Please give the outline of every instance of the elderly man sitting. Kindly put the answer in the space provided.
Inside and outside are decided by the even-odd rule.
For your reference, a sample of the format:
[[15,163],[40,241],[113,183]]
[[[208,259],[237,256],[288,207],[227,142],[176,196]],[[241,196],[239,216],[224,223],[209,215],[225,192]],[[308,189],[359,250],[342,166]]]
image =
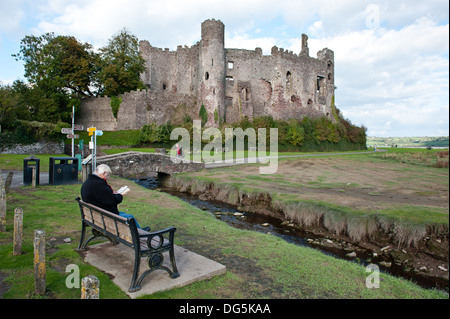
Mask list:
[[[84,202],[89,203],[126,218],[133,218],[136,222],[137,227],[141,228],[133,215],[118,211],[118,204],[122,203],[123,197],[129,192],[129,188],[120,194],[114,191],[111,186],[107,183],[107,179],[111,174],[111,170],[109,166],[105,164],[102,164],[97,166],[93,174],[89,176],[87,180],[83,184],[81,188],[81,197]],[[143,228],[143,230],[149,231],[150,227]]]

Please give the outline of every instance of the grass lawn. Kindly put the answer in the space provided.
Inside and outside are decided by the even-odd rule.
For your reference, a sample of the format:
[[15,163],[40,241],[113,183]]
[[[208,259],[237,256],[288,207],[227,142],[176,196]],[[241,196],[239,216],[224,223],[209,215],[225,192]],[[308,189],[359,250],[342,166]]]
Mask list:
[[[368,274],[365,267],[354,263],[333,258],[313,249],[292,245],[274,236],[255,232],[235,229],[206,212],[191,206],[177,198],[164,193],[145,189],[126,180],[112,177],[111,184],[116,187],[128,184],[132,190],[121,205],[121,210],[135,214],[141,225],[149,225],[156,230],[173,225],[177,227],[176,244],[226,265],[228,270],[225,275],[143,298],[215,298],[219,299],[254,298],[342,298],[346,299],[385,298],[405,299],[414,298],[446,299],[449,295],[441,291],[424,289],[411,282],[382,273],[379,288],[366,288],[366,281]],[[102,299],[127,298],[106,274],[85,263],[76,250],[81,226],[79,210],[74,198],[79,195],[80,185],[27,187],[11,190],[7,197],[7,231],[0,234],[0,272],[7,287],[3,295],[4,299],[55,298],[80,299],[80,289],[68,289],[65,283],[68,274],[64,271],[69,264],[79,265],[81,278],[91,274],[100,278],[100,295]],[[41,296],[34,295],[33,268],[33,236],[35,229],[44,229],[46,233],[46,275],[47,295]],[[13,226],[13,215],[15,207],[21,207],[24,212],[24,222],[23,255],[12,256]],[[68,244],[62,240],[68,238],[72,239]]]

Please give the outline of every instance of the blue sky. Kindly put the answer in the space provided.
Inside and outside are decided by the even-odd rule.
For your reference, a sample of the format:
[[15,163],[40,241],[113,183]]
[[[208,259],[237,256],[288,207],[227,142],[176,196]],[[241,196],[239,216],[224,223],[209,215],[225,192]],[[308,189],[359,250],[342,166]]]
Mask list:
[[116,0],[0,0],[0,81],[4,84],[10,84],[15,80],[24,78],[22,62],[16,62],[10,55],[19,52],[21,39],[28,35],[40,35],[47,32],[74,36],[82,42],[88,42],[100,49],[116,33],[125,27],[141,40],[148,40],[153,46],[175,50],[178,45],[192,45],[200,40],[200,24],[207,19],[220,19],[225,25],[225,47],[230,48],[240,48],[252,50],[260,46],[268,56],[273,45],[299,53],[301,46],[301,33],[308,34],[310,55],[316,58],[316,52],[326,47],[335,52],[335,66],[336,104],[343,114],[355,124],[368,127],[368,136],[448,136],[449,130],[449,0],[381,0],[377,1],[351,0],[332,1],[328,0],[247,0],[243,1],[227,0],[137,0],[130,1]]

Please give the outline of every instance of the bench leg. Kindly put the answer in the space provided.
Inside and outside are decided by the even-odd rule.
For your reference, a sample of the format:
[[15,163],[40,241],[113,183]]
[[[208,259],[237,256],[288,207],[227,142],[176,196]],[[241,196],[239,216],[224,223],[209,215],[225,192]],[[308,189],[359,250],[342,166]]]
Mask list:
[[[152,254],[148,257],[148,265],[150,269],[146,270],[139,278],[136,284],[137,287],[138,288],[132,291],[130,287],[129,291],[132,292],[139,290],[141,288],[141,284],[145,277],[150,273],[156,270],[164,270],[168,272],[170,278],[174,279],[179,277],[180,275],[178,272],[175,261],[175,257],[173,247],[169,252],[170,257],[172,266],[172,270],[162,265],[164,257],[162,252],[156,252]],[[133,273],[132,286],[134,286],[135,274],[137,277],[137,273]],[[139,273],[139,265],[137,271]],[[135,270],[136,272],[136,267]]]
[[80,241],[78,248],[80,250],[84,250],[85,247],[83,247],[83,243],[85,235],[86,227],[86,226],[83,221],[82,226]]
[[172,267],[173,273],[169,276],[174,279],[175,278],[179,277],[180,275],[177,268],[175,259],[174,248],[172,244],[172,247],[169,252],[170,259]]
[[142,280],[137,280],[140,268],[140,261],[141,257],[138,252],[135,252],[135,258],[134,269],[130,286],[129,291],[130,292],[135,292],[140,290],[141,289],[140,284]]

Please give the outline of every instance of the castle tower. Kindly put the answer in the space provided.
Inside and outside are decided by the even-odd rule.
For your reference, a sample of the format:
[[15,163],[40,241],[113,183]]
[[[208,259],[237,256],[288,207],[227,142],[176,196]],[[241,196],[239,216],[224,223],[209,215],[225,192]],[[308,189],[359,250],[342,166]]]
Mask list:
[[[325,88],[325,92],[324,96],[325,100],[325,104],[327,107],[326,113],[331,115],[333,110],[331,108],[332,102],[334,98],[335,93],[335,89],[334,62],[334,51],[327,48],[325,48],[320,51],[316,53],[319,61],[323,64],[323,78],[320,80]],[[331,120],[334,121],[334,117],[330,116]]]
[[219,20],[204,20],[201,26],[201,39],[199,57],[199,89],[198,102],[199,108],[203,103],[208,113],[208,125],[218,124],[220,120],[224,118],[225,86],[225,59],[224,36],[224,24]]

